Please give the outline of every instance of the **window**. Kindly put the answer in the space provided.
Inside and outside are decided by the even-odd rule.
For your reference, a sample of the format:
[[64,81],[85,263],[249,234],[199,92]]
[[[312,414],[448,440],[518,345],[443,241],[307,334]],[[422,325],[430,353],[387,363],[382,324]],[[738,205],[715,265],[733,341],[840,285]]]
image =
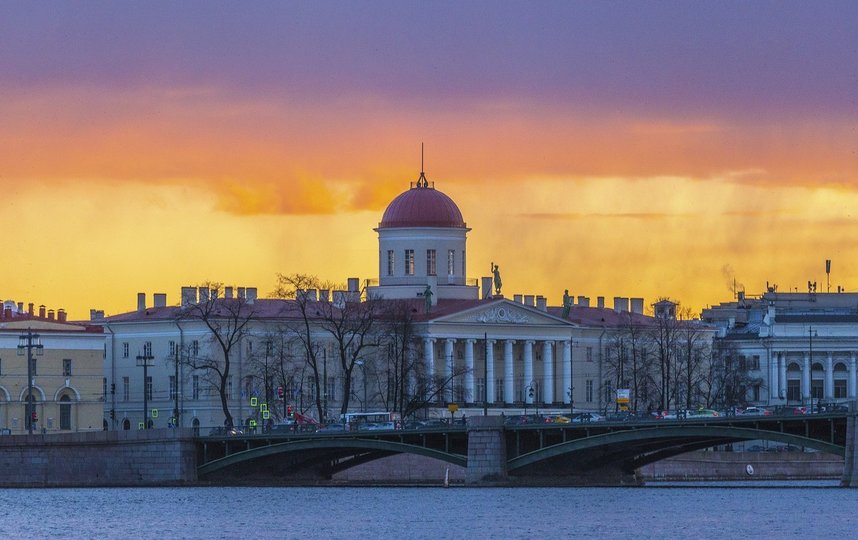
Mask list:
[[265,342],[265,351],[266,356],[270,356],[273,355],[273,342],[269,340]]
[[176,377],[172,374],[169,378],[169,399],[173,400],[177,397]]
[[170,340],[172,341],[169,341],[169,355],[171,356],[175,356],[176,354],[176,345],[175,341]]
[[504,402],[504,378],[497,378],[495,381],[495,396],[497,402]]
[[800,380],[787,380],[787,401],[800,401],[801,398],[800,393]]
[[325,398],[332,401],[336,401],[336,387],[337,389],[336,381],[336,377],[328,377],[328,382],[326,390],[327,394]]
[[197,340],[193,340],[191,350],[192,348],[192,353],[195,357],[199,354],[199,341]]
[[106,399],[107,391],[107,379],[105,376],[103,379],[103,387],[102,394]]
[[253,342],[249,340],[248,339],[247,346],[247,351],[248,355],[252,355],[253,353]]
[[144,343],[143,352],[143,356],[150,357],[152,356],[152,341],[148,341]]
[[749,359],[748,368],[750,370],[759,370],[760,368],[760,356],[758,355],[754,355]]
[[387,250],[387,276],[394,276],[395,261],[394,250]]
[[196,400],[200,399],[200,391],[199,376],[195,374],[192,378],[192,400]]
[[414,250],[408,249],[405,251],[405,255],[404,259],[405,263],[405,275],[414,275]]
[[834,380],[834,398],[838,399],[842,399],[847,398],[847,380]]
[[756,402],[760,401],[761,391],[761,386],[758,384],[756,384],[751,387],[752,392],[751,399],[751,400]]
[[593,403],[594,391],[594,384],[592,379],[587,379],[585,385],[585,401],[589,403]]
[[486,398],[485,378],[476,378],[476,392],[475,401],[481,402],[485,402]]
[[71,421],[71,406],[70,399],[68,395],[63,395],[60,399],[60,403],[59,407],[60,411],[60,430],[72,430]]
[[811,384],[811,397],[816,400],[819,400],[823,398],[824,390],[824,384],[822,380],[814,379]]
[[123,342],[122,347],[123,354],[123,358],[128,358],[129,356],[129,343],[127,342]]
[[147,376],[145,380],[145,385],[146,399],[151,401],[153,398],[153,385],[152,376]]
[[611,403],[614,399],[613,389],[611,381],[606,381],[604,388],[604,401],[607,403]]
[[436,250],[430,248],[427,252],[427,262],[426,273],[431,276],[436,275]]
[[455,275],[455,250],[450,249],[452,250],[448,250],[447,269],[447,275]]
[[227,380],[227,390],[226,395],[227,399],[233,399],[233,376],[229,376]]
[[591,347],[587,347],[586,350],[586,361],[589,362],[593,362],[593,348]]
[[37,370],[37,358],[32,358],[32,374],[33,376],[37,376],[38,375]]
[[63,376],[67,377],[72,375],[72,361],[73,360],[65,358],[67,359],[63,359]]
[[129,401],[130,397],[130,385],[129,376],[128,378],[127,376],[122,378],[123,384],[123,401]]

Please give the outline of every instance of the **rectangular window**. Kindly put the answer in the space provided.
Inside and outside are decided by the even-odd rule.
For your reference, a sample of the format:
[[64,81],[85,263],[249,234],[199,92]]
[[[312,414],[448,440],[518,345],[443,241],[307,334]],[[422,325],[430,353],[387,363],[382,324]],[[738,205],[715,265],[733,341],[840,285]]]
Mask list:
[[270,356],[273,355],[273,342],[269,340],[265,342],[266,356]]
[[152,341],[148,341],[144,343],[143,352],[143,356],[150,357],[152,356]]
[[758,355],[753,355],[750,360],[750,362],[748,368],[750,370],[759,370],[760,368],[760,356]]
[[177,393],[176,378],[173,374],[169,378],[169,400],[175,400]]
[[200,383],[198,374],[192,377],[192,400],[200,400]]
[[801,401],[800,388],[800,380],[787,380],[787,401]]
[[485,378],[476,378],[476,392],[475,401],[480,402],[484,402],[486,399],[486,395]]
[[585,385],[585,401],[589,403],[593,403],[594,391],[594,381],[591,379],[587,379]]
[[106,399],[107,391],[107,379],[105,376],[103,379],[103,389],[102,394],[104,398],[105,399]]
[[129,356],[129,343],[125,342],[123,342],[122,347],[123,354],[123,358],[128,358]]
[[248,355],[252,355],[253,353],[253,343],[252,341],[248,341],[247,344],[247,351]]
[[336,399],[336,377],[329,377],[328,379],[327,390],[326,388],[327,393],[326,397],[328,400],[335,401]]
[[194,356],[198,356],[199,352],[199,341],[197,340],[193,340],[192,345],[192,353]]
[[427,252],[427,265],[426,269],[427,275],[431,276],[436,275],[436,250],[430,248]]
[[824,384],[822,380],[813,380],[811,384],[811,397],[816,400],[822,399],[824,394]]
[[393,276],[395,271],[395,261],[394,250],[387,250],[387,276]]
[[414,275],[414,250],[407,249],[404,256],[405,268],[405,275]]
[[589,362],[593,362],[593,348],[591,347],[587,347],[586,350],[586,361]]
[[847,380],[834,380],[834,398],[838,399],[842,399],[847,398]]
[[128,376],[122,378],[123,384],[123,401],[129,401],[130,397],[130,381]]
[[37,362],[37,358],[32,358],[32,372],[33,376],[37,376],[38,375],[37,368],[38,363]]
[[451,276],[455,274],[455,250],[450,249],[452,250],[448,250],[447,270],[447,274]]
[[226,395],[227,399],[233,399],[233,376],[229,376],[227,380],[227,388]]
[[172,341],[169,341],[169,355],[173,358],[176,354],[176,345],[175,341],[170,340]]
[[611,381],[606,381],[604,389],[605,390],[604,395],[604,401],[607,403],[611,403],[614,399],[613,389]]
[[761,386],[758,384],[756,384],[752,386],[752,394],[751,399],[756,402],[761,400],[760,399],[761,391]]
[[72,375],[72,360],[70,359],[63,359],[63,376],[67,377]]
[[153,393],[153,385],[152,376],[147,376],[145,382],[146,399],[151,401],[153,398],[152,399]]
[[495,382],[495,392],[496,402],[504,402],[504,378],[497,378]]

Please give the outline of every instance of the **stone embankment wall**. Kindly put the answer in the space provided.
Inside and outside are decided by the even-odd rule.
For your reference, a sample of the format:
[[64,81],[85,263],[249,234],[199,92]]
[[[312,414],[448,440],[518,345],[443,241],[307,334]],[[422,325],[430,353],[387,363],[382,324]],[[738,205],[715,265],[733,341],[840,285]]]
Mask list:
[[[837,455],[815,452],[745,452],[699,451],[680,455],[641,467],[640,476],[643,480],[737,480],[760,479],[794,480],[807,479],[839,479],[843,475],[844,459]],[[748,474],[748,465],[751,465],[753,474]]]
[[152,486],[192,484],[196,482],[196,457],[192,429],[162,429],[158,430],[106,431],[43,435],[17,435],[0,437],[0,487],[114,486]]

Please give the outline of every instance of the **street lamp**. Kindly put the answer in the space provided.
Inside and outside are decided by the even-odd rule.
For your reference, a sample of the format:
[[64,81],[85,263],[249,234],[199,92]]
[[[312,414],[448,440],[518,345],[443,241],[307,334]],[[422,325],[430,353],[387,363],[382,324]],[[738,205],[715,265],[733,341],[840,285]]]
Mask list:
[[363,412],[367,412],[367,389],[366,372],[365,361],[361,359],[356,361],[355,360],[355,364],[361,367],[362,374],[363,390],[363,399],[362,406]]
[[143,428],[148,430],[148,387],[147,383],[148,377],[148,366],[152,364],[149,362],[155,358],[150,353],[144,346],[144,354],[136,356],[137,366],[139,367],[143,366]]
[[33,349],[36,349],[36,355],[41,356],[44,352],[44,348],[40,341],[40,336],[28,329],[26,334],[19,335],[18,355],[23,357],[25,348],[27,351],[27,402],[25,408],[26,420],[28,428],[28,434],[33,434],[33,424],[35,420],[35,406],[33,402]]

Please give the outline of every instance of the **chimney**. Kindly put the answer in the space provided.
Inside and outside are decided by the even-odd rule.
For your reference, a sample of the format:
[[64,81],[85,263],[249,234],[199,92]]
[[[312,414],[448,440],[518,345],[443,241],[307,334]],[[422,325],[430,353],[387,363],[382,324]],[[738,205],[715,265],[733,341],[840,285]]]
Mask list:
[[3,314],[4,318],[9,319],[11,319],[12,315],[12,308],[8,307],[5,307],[4,310]]
[[144,311],[146,308],[146,294],[143,292],[139,292],[137,295],[137,310],[140,311]]
[[491,298],[492,294],[492,289],[493,281],[492,277],[481,277],[481,298],[486,299]]
[[237,294],[239,299],[245,299],[246,295],[246,288],[244,287],[238,287],[237,290]]
[[322,302],[329,302],[329,299],[330,293],[329,289],[320,289],[319,292],[319,300]]
[[517,303],[521,304],[523,301],[523,296],[520,294],[514,294],[513,299],[514,302]]
[[60,322],[66,322],[67,320],[67,314],[65,310],[63,309],[59,309],[57,315],[59,323]]
[[[28,312],[30,316],[34,316],[34,302],[33,304],[32,302],[28,304]],[[19,312],[23,313],[23,303],[19,303],[18,306]]]
[[306,296],[308,301],[315,302],[317,301],[317,289],[308,289],[306,292]]
[[629,309],[629,303],[628,298],[624,297],[614,297],[614,310],[617,312],[627,312]]
[[542,311],[547,312],[547,299],[543,296],[539,295],[536,299],[536,305],[538,309]]
[[95,309],[90,309],[90,320],[92,321],[96,320],[97,316],[97,310]]
[[229,286],[225,288],[225,298],[228,299],[232,299],[233,297],[233,287]]
[[194,287],[181,287],[181,303],[182,307],[187,307],[196,303],[197,301],[197,289]]
[[[23,302],[18,302],[17,305],[17,312],[23,314]],[[32,308],[33,304],[31,302],[30,304],[30,312],[32,315]]]
[[589,307],[589,298],[584,296],[578,296],[578,300],[577,305],[584,307]]
[[604,308],[605,306],[605,298],[602,296],[598,296],[597,299],[597,307],[600,308]]
[[336,307],[341,308],[345,306],[346,300],[346,291],[333,291],[333,303]]
[[39,318],[40,318],[44,319],[46,315],[46,306],[42,305],[40,305],[39,308]]
[[154,293],[154,307],[158,308],[161,307],[166,307],[167,304],[166,293]]
[[535,300],[534,295],[524,295],[524,305],[529,306],[534,306],[534,302]]
[[48,310],[48,320],[49,320],[53,321],[55,317],[55,313],[53,309],[49,309],[51,310]]
[[254,302],[257,298],[257,288],[255,287],[249,287],[247,288],[246,289],[246,299],[248,304],[253,304]]
[[637,314],[643,314],[644,306],[644,298],[631,298],[631,312]]
[[209,289],[206,287],[199,287],[198,292],[199,303],[204,303],[209,301],[210,293]]
[[355,278],[353,277],[347,279],[348,292],[359,292],[359,278]]

